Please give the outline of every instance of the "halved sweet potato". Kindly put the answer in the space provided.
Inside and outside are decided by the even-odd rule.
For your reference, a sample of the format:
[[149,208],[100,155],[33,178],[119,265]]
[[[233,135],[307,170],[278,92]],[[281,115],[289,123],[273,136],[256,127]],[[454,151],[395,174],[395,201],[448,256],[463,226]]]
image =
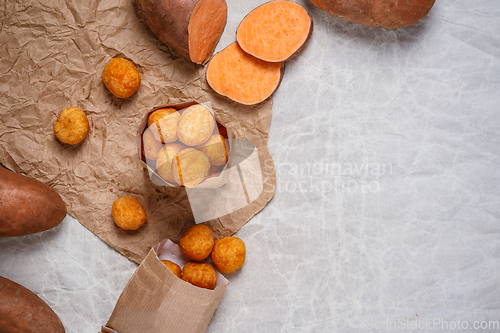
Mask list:
[[21,285],[4,277],[0,277],[0,333],[64,333],[65,331],[62,323],[55,312],[40,298],[33,292]]
[[9,171],[0,165],[0,237],[21,236],[36,233],[50,229],[58,225],[64,218],[66,214],[66,207],[62,199],[56,191],[47,185],[37,180]]
[[302,48],[312,33],[313,27],[313,20],[307,11],[299,4],[291,1],[275,0],[261,5],[250,12],[241,22],[236,33],[236,38],[239,44],[244,51],[260,59],[271,62],[278,62],[285,61]]
[[190,61],[197,64],[205,64],[212,54],[222,34],[226,24],[227,16],[227,5],[225,0],[134,0],[140,14],[146,23],[159,39],[181,56]]
[[209,63],[207,68],[206,75],[207,81],[214,91],[234,101],[247,105],[251,105],[259,103],[268,98],[278,87],[282,77],[284,69],[284,62],[267,62],[257,58],[243,51],[236,41],[215,55]]
[[368,26],[386,28],[397,28],[411,25],[418,22],[428,14],[436,0],[340,0],[310,0],[313,4],[322,10],[336,17],[352,22]]

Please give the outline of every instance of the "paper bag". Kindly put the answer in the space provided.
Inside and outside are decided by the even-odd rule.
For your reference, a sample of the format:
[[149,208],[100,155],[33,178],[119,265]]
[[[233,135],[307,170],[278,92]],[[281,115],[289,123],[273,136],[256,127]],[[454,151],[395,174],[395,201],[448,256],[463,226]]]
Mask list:
[[165,332],[188,333],[201,333],[205,332],[215,310],[221,299],[228,284],[228,280],[223,275],[216,271],[217,275],[217,284],[214,290],[200,288],[180,279],[171,272],[160,260],[170,260],[176,263],[181,267],[191,260],[182,253],[177,245],[169,240],[165,240],[150,251],[128,283],[119,298],[110,318],[101,333],[152,333]]

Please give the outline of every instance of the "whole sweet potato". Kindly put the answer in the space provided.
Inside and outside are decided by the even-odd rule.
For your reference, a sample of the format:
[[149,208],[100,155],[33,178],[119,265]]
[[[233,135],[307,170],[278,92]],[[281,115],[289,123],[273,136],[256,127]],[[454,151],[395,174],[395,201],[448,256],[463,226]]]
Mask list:
[[137,7],[138,12],[155,35],[168,46],[181,56],[190,61],[197,64],[205,64],[213,52],[222,34],[226,24],[227,16],[227,5],[225,0],[134,0]]
[[4,277],[0,277],[0,333],[64,333],[65,330],[60,320],[54,311],[40,298],[36,294],[19,284]]
[[336,17],[352,22],[368,26],[386,28],[397,28],[411,25],[419,21],[428,14],[436,0],[310,0],[313,4],[322,10]]
[[49,186],[37,180],[10,171],[0,166],[0,236],[4,237],[15,236],[21,236],[36,233],[50,229],[58,225],[64,218],[66,214],[66,206],[59,194]]

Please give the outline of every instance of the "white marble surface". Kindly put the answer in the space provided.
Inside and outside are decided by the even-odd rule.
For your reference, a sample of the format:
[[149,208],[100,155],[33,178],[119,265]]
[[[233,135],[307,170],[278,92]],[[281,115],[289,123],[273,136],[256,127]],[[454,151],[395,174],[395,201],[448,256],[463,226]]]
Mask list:
[[[496,0],[438,0],[428,17],[414,26],[396,30],[370,28],[335,19],[303,0],[315,23],[313,37],[301,53],[288,62],[283,82],[275,94],[269,144],[276,165],[278,184],[275,196],[267,207],[237,233],[247,244],[247,261],[240,271],[229,276],[230,284],[208,328],[208,332],[387,332],[455,331],[468,325],[468,332],[500,332],[500,134],[500,3]],[[107,320],[119,295],[137,266],[105,244],[70,216],[59,227],[43,233],[19,238],[0,238],[0,274],[21,283],[42,297],[60,316],[68,332],[96,332]],[[240,1],[228,0],[229,20],[218,50],[232,42],[238,22],[263,0]]]

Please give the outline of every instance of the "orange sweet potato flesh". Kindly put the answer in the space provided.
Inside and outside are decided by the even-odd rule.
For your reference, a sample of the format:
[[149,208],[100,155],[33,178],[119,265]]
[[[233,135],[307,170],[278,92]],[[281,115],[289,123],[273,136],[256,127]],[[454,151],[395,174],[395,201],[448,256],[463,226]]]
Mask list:
[[22,236],[48,230],[58,225],[64,218],[66,214],[66,207],[60,195],[53,189],[47,185],[37,180],[10,171],[0,166],[0,237]]
[[310,0],[314,5],[326,12],[336,17],[352,22],[372,27],[391,28],[398,28],[408,26],[416,23],[425,17],[434,5],[435,0]]
[[134,0],[139,14],[157,37],[179,55],[192,62],[198,64],[205,64],[212,54],[225,28],[227,17],[227,5],[225,0]]
[[236,33],[236,38],[239,44],[244,51],[262,60],[273,62],[278,62],[285,61],[302,48],[309,38],[313,29],[313,22],[311,17],[303,7],[294,2],[277,0],[268,2],[252,10],[241,22]]
[[19,284],[4,277],[0,277],[0,333],[64,333],[65,330],[60,320],[54,311],[40,298],[36,294]]
[[267,62],[257,58],[243,51],[237,42],[234,42],[218,53],[212,58],[208,65],[206,73],[207,81],[214,91],[234,101],[247,105],[251,105],[259,103],[268,98],[278,87],[282,77],[284,69],[284,62]]

